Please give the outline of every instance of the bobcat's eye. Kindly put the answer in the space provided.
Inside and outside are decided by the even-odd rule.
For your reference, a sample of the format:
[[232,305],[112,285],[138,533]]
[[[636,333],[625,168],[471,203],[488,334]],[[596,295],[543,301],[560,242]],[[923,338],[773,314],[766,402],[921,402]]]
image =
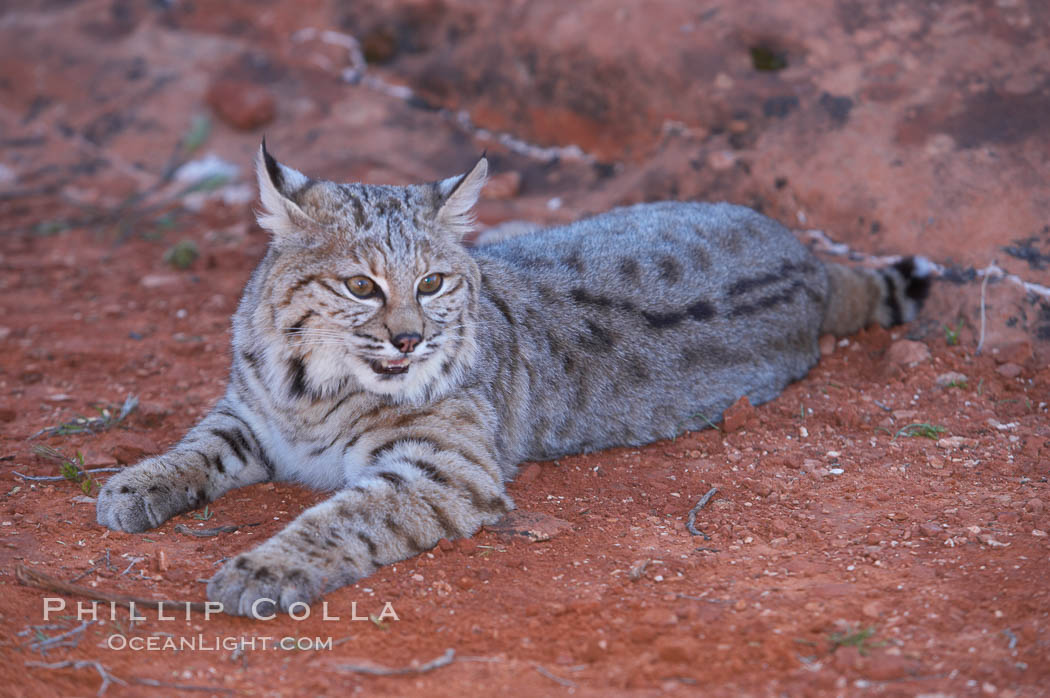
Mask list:
[[425,276],[419,283],[418,288],[419,293],[426,295],[432,294],[436,292],[441,288],[443,281],[443,275],[436,273]]
[[351,294],[359,298],[368,298],[376,294],[377,288],[375,282],[366,276],[355,276],[346,281],[346,285]]

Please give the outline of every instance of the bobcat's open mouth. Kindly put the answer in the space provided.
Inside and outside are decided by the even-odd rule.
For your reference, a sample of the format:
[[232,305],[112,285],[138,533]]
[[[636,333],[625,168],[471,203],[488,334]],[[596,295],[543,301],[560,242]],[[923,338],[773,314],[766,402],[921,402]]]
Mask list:
[[383,360],[374,360],[370,362],[370,366],[375,373],[383,375],[393,375],[406,373],[409,369],[410,365],[410,359],[402,358],[403,359]]

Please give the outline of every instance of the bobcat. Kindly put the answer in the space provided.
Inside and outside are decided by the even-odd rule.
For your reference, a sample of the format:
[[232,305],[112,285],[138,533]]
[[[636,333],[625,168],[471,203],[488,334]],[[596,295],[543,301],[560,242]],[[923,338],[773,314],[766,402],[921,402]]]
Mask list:
[[742,395],[755,404],[770,400],[817,363],[820,333],[848,334],[874,321],[889,326],[913,319],[928,291],[930,264],[912,257],[880,270],[853,270],[819,261],[783,226],[747,208],[726,204],[667,202],[621,208],[574,223],[468,249],[460,240],[474,228],[472,211],[488,173],[484,157],[466,174],[430,184],[400,187],[317,181],[275,161],[262,143],[256,163],[262,206],[258,222],[274,235],[269,250],[251,277],[233,319],[233,362],[226,394],[171,452],[144,461],[110,478],[98,495],[97,521],[118,531],[141,532],[236,488],[269,480],[290,480],[336,492],[266,542],[228,561],[208,583],[207,595],[228,613],[257,615],[304,602],[434,546],[440,539],[470,536],[514,507],[505,490],[520,462],[662,439],[703,427]]

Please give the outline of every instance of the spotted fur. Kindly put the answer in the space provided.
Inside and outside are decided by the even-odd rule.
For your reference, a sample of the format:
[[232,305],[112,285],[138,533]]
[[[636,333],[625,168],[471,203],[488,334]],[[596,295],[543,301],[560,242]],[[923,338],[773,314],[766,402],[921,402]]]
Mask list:
[[111,477],[98,496],[98,522],[118,530],[140,532],[217,498],[233,488],[269,480],[292,480],[335,491],[332,497],[306,511],[276,536],[227,562],[209,583],[208,594],[230,613],[260,614],[303,602],[433,546],[441,539],[469,536],[513,507],[505,489],[519,462],[661,439],[707,425],[743,394],[755,404],[770,400],[817,362],[820,331],[848,332],[874,321],[890,324],[912,319],[929,283],[924,262],[910,259],[884,270],[855,271],[819,262],[781,225],[748,209],[727,204],[663,203],[622,208],[578,222],[469,249],[460,244],[487,173],[484,158],[468,174],[427,185],[402,187],[343,184],[314,180],[275,161],[263,146],[256,163],[263,206],[258,220],[274,234],[271,247],[249,281],[233,322],[233,362],[227,391],[212,411],[169,452]]

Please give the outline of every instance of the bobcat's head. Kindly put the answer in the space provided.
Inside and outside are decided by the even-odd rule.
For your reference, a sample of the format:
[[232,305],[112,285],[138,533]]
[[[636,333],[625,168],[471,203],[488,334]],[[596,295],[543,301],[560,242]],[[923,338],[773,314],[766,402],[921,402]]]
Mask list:
[[480,272],[460,241],[473,227],[473,207],[486,180],[487,161],[482,157],[469,173],[429,184],[406,186],[342,184],[312,179],[275,161],[262,143],[256,165],[262,205],[258,223],[274,234],[267,260],[259,270],[257,305],[251,315],[252,335],[269,339],[267,357],[291,398],[327,399],[354,387],[410,402],[429,399],[455,384],[474,357]]

